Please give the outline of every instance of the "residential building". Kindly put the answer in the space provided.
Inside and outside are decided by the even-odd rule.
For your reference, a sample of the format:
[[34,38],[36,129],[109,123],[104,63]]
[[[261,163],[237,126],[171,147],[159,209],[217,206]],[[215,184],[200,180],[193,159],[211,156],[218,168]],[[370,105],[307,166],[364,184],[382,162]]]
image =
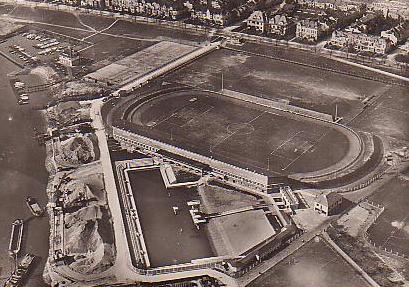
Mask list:
[[203,23],[209,23],[214,24],[218,26],[225,26],[231,22],[232,18],[232,14],[228,11],[222,8],[213,8],[211,7],[209,8],[201,6],[199,7],[193,7],[191,18]]
[[254,11],[246,21],[247,26],[248,28],[257,32],[263,33],[267,31],[267,20],[266,13],[261,11]]
[[400,49],[405,53],[409,54],[409,42],[406,42],[404,45],[400,46]]
[[373,34],[369,33],[370,29],[369,25],[373,28],[373,24],[368,24],[369,22],[373,22],[376,16],[377,15],[372,14],[365,20],[361,20],[348,27],[342,31],[333,31],[330,43],[333,46],[359,52],[366,52],[383,55],[389,52],[391,48],[403,43],[408,39],[409,33],[409,28],[407,23],[403,23],[386,31],[381,31],[380,34]]
[[341,0],[298,0],[298,4],[302,6],[303,7],[314,8],[326,10],[340,10],[344,11],[357,10],[361,8],[358,4],[350,2],[351,1]]
[[389,30],[381,32],[381,37],[386,38],[384,39],[389,39],[393,46],[396,46],[403,43],[408,39],[409,33],[409,24],[407,23],[403,23]]
[[61,2],[66,5],[75,6],[80,6],[81,4],[81,0],[62,0]]
[[357,29],[349,28],[342,31],[334,31],[330,43],[332,45],[341,48],[348,48],[349,51],[364,52],[383,55],[387,53],[391,48],[393,46],[391,41],[389,39],[376,35],[372,35],[363,33]]
[[343,197],[339,193],[333,192],[328,193],[330,194],[322,194],[318,196],[314,203],[314,210],[318,211],[318,212],[326,215],[327,216],[334,215],[339,209],[343,201]]
[[328,23],[322,21],[317,19],[313,20],[309,19],[304,19],[300,21],[299,21],[296,26],[296,36],[298,39],[310,42],[315,42],[319,40],[324,34],[329,33],[331,29]]
[[79,4],[83,7],[86,7],[98,9],[104,9],[106,7],[105,4],[105,0],[81,0],[81,4]]
[[342,0],[298,0],[298,3],[299,5],[311,8],[330,9],[336,9],[337,5],[342,2],[340,1]]
[[116,11],[121,11],[128,12],[133,14],[166,19],[175,20],[182,18],[188,15],[188,8],[184,4],[182,0],[167,1],[161,0],[110,0],[110,9]]
[[407,0],[378,0],[368,5],[369,9],[373,11],[381,11],[384,16],[385,17],[389,17],[395,19],[400,19],[409,20],[409,5]]
[[277,14],[270,18],[268,25],[269,25],[268,30],[269,34],[281,37],[292,34],[294,34],[296,29],[296,24],[288,17],[284,15]]

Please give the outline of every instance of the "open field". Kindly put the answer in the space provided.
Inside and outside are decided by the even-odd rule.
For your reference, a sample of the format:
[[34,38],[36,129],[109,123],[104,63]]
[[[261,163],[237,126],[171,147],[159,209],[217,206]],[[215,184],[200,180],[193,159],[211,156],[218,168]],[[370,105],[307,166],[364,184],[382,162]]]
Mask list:
[[121,20],[114,26],[108,32],[119,35],[124,35],[134,37],[148,38],[152,39],[165,40],[169,40],[177,42],[181,42],[200,43],[207,40],[207,36],[190,30],[178,30],[172,29],[157,25],[139,23],[135,23],[127,21]]
[[118,85],[122,85],[137,77],[184,55],[194,50],[195,47],[172,42],[162,41],[129,56],[121,60],[104,67],[86,76],[88,78],[95,81],[109,83]]
[[277,286],[300,287],[337,287],[341,286],[346,287],[363,287],[368,285],[364,279],[357,274],[355,270],[334,251],[333,251],[329,245],[321,239],[318,243],[313,240],[305,245],[293,254],[265,273],[249,285],[249,287],[264,287]]
[[344,158],[350,149],[350,142],[344,134],[327,125],[276,110],[262,108],[254,104],[219,96],[206,92],[192,91],[188,90],[170,93],[147,101],[134,110],[129,109],[128,124],[130,128],[137,128],[139,132],[144,132],[149,136],[205,155],[214,157],[247,168],[268,171],[276,175],[280,175],[321,170],[335,164]]
[[385,207],[384,211],[369,229],[368,234],[372,242],[382,249],[386,248],[395,252],[409,256],[409,212],[407,207],[409,206],[409,170],[407,170],[404,176],[396,177],[382,187],[368,199]]
[[312,46],[310,51],[284,46],[275,46],[274,44],[246,43],[244,45],[239,47],[235,46],[231,46],[231,48],[252,53],[262,54],[268,57],[271,57],[285,61],[293,61],[305,65],[310,65],[319,68],[329,69],[348,74],[357,77],[374,79],[396,83],[404,83],[397,79],[371,71],[343,63],[331,58],[321,56],[320,53],[314,53]]
[[61,11],[53,11],[40,8],[21,6],[17,5],[8,15],[16,18],[24,19],[41,22],[54,24],[63,26],[67,26],[75,28],[84,28],[84,27],[73,14],[67,12]]
[[408,88],[400,87],[391,87],[380,97],[375,105],[356,118],[352,124],[356,128],[371,132],[383,136],[388,136],[400,140],[409,141],[409,100],[407,96]]
[[79,13],[76,16],[79,22],[85,27],[94,29],[98,31],[104,29],[108,27],[116,21],[114,18],[109,18],[96,15],[86,14]]
[[[9,15],[16,18],[35,21],[57,25],[87,30],[91,32],[95,30],[100,31],[109,27],[115,20],[111,17],[74,13],[37,8],[21,6],[8,5],[0,6],[0,14],[5,13],[10,13]],[[205,35],[188,30],[176,30],[157,25],[138,23],[124,20],[120,20],[108,30],[104,31],[106,33],[144,39],[148,39],[165,40],[169,39],[173,41],[184,41],[198,43],[208,39]]]
[[339,116],[348,118],[357,114],[363,107],[362,100],[376,93],[384,84],[349,76],[284,62],[277,60],[243,53],[225,49],[221,49],[200,59],[180,70],[168,76],[166,80],[213,90],[221,90],[221,75],[224,75],[224,88],[267,98],[288,100],[295,105],[326,113],[333,114],[337,104]]
[[[159,170],[150,170],[148,171],[141,171],[129,172],[129,177],[136,203],[142,228],[142,232],[146,243],[149,259],[152,267],[162,266],[185,263],[189,262],[194,259],[204,258],[213,256],[209,241],[203,229],[197,230],[193,223],[187,202],[193,199],[198,199],[197,190],[191,189],[181,188],[166,190],[161,177]],[[174,215],[173,208],[176,205],[179,209],[178,214]]]

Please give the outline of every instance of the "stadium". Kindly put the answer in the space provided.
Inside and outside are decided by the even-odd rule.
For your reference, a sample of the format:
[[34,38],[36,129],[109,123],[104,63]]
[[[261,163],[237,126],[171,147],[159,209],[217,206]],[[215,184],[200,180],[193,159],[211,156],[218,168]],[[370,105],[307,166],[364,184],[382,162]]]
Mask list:
[[[283,100],[277,101],[228,90],[214,91],[197,89],[183,85],[165,82],[159,85],[152,83],[133,94],[111,99],[103,106],[102,115],[113,139],[129,152],[126,158],[111,155],[129,250],[135,272],[155,277],[159,275],[197,271],[201,274],[212,277],[213,272],[234,277],[241,276],[254,266],[291,243],[302,233],[283,210],[291,212],[292,204],[298,205],[297,199],[292,203],[291,193],[282,193],[282,186],[317,186],[330,183],[369,171],[368,166],[376,166],[377,140],[369,134],[356,131],[342,124],[342,120],[335,116],[294,106]],[[183,170],[196,176],[195,180],[184,182],[175,179],[175,170]],[[271,202],[272,193],[278,191],[286,206]]]
[[134,97],[121,99],[109,113],[113,136],[124,147],[131,151],[139,150],[143,153],[158,156],[172,162],[185,165],[200,172],[210,174],[216,178],[234,185],[265,191],[278,183],[296,182],[311,185],[316,185],[349,176],[370,162],[374,152],[374,139],[368,134],[357,132],[339,122],[334,116],[290,105],[288,102],[271,100],[227,90],[215,92],[170,85]]

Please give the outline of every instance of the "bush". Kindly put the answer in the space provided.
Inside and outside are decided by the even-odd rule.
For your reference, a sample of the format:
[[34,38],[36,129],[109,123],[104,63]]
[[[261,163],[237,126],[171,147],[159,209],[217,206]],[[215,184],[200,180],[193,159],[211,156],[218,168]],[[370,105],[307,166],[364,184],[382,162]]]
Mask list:
[[409,64],[409,54],[397,54],[399,55],[395,56],[395,60],[402,63]]

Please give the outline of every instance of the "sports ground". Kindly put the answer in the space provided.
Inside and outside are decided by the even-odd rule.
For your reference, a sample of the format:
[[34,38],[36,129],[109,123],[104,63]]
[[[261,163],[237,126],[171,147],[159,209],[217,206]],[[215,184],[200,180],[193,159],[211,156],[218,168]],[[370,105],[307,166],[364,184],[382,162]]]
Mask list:
[[400,255],[409,256],[409,212],[407,208],[409,204],[409,195],[408,191],[409,187],[409,178],[408,180],[409,169],[399,177],[396,177],[378,190],[378,191],[368,199],[385,207],[385,209],[378,218],[373,225],[369,228],[368,233],[370,240],[378,247],[382,249],[386,248],[389,252],[391,249],[394,253],[398,252]]
[[339,255],[322,239],[318,242],[314,240],[309,242],[293,254],[282,261],[267,272],[262,275],[248,286],[253,287],[264,287],[277,286],[300,287],[336,287],[340,286],[347,287],[360,287],[369,286],[363,278]]
[[332,166],[340,161],[348,154],[351,143],[346,135],[328,124],[298,116],[282,111],[266,108],[239,100],[206,92],[188,90],[168,93],[146,101],[136,107],[131,107],[126,113],[126,119],[125,128],[134,129],[153,138],[193,151],[243,167],[276,175],[284,175],[321,170]]

